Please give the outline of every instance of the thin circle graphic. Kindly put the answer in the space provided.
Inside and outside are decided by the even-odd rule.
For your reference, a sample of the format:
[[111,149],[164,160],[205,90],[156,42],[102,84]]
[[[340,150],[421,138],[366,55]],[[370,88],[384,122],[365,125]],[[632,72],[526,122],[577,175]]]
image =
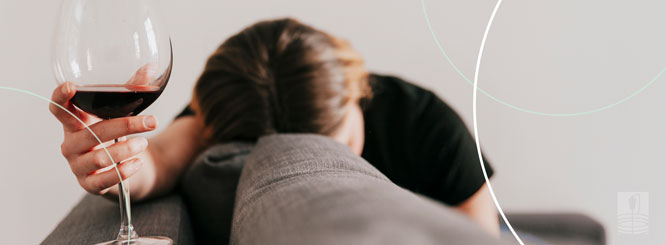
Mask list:
[[[480,88],[474,88],[490,99],[498,103],[518,111],[536,115],[554,117],[569,117],[586,115],[606,110],[614,107],[625,102],[630,99],[641,93],[655,82],[666,72],[666,65],[661,71],[657,74],[647,83],[629,95],[613,103],[590,110],[570,113],[554,113],[542,112],[529,109],[506,102],[494,96],[488,92]],[[429,16],[428,16],[424,0],[421,0],[422,10],[429,30],[436,45],[446,60],[461,77],[472,86],[473,81],[463,74],[448,55],[440,43],[432,27]]]
[[478,135],[476,106],[477,98],[478,80],[481,62],[488,34],[492,25],[492,23],[500,6],[501,6],[502,0],[498,0],[493,10],[483,35],[478,54],[476,64],[474,76],[473,91],[473,121],[474,135],[477,152],[480,162],[481,167],[486,183],[495,205],[502,218],[514,237],[520,245],[525,245],[513,228],[502,209],[497,199],[489,179],[485,168]]
[[[66,112],[73,117],[80,123],[85,126],[85,127],[94,137],[100,144],[111,161],[112,163],[116,163],[116,162],[111,155],[107,148],[101,140],[81,119],[71,112],[62,106],[47,98],[33,92],[21,89],[15,88],[10,87],[0,86],[0,90],[12,91],[32,96],[47,102],[56,106]],[[117,164],[113,164],[115,170],[122,186],[125,186],[118,168]]]

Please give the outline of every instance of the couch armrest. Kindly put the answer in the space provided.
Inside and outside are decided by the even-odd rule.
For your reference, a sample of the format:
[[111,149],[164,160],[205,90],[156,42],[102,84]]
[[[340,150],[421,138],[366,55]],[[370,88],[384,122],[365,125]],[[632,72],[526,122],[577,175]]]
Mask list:
[[[605,230],[602,224],[587,215],[576,213],[508,213],[507,217],[512,225],[521,237],[528,240],[533,237],[548,244],[560,244],[575,245],[579,244],[594,245],[602,245],[606,244],[605,237]],[[504,223],[502,228],[507,229]]]
[[[82,199],[45,239],[41,244],[94,244],[115,239],[118,232],[120,220],[118,202],[111,201],[99,196],[95,196],[87,194]],[[173,194],[144,202],[132,204],[132,222],[139,235],[164,236],[173,239],[176,244],[194,244],[194,240],[187,211],[179,195]]]
[[423,198],[397,186],[366,161],[351,152],[349,148],[325,136],[311,135],[278,135],[263,136],[248,157],[239,180],[230,243],[248,245],[260,244],[285,245],[316,244],[320,245],[355,244],[372,245],[405,244],[508,244],[487,234],[461,214],[439,203]]

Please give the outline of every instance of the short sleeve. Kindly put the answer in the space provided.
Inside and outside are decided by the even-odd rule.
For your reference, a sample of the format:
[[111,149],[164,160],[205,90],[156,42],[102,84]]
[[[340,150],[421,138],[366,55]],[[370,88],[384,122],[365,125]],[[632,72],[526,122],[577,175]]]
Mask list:
[[[419,181],[422,192],[427,195],[451,205],[456,205],[466,200],[478,191],[485,182],[475,142],[469,131],[457,113],[434,94],[428,92],[423,103],[423,109],[413,122],[411,143],[415,145],[415,163],[422,165],[416,169],[416,176],[422,176]],[[494,171],[484,157],[484,166],[489,178],[493,175]]]
[[[457,205],[466,200],[478,191],[485,182],[475,143],[466,126],[457,113],[432,92],[392,76],[372,75],[373,98],[362,104],[364,110],[365,126],[365,144],[362,156],[398,185],[414,192],[419,193],[449,205]],[[493,175],[493,169],[484,159],[484,165],[489,177]]]

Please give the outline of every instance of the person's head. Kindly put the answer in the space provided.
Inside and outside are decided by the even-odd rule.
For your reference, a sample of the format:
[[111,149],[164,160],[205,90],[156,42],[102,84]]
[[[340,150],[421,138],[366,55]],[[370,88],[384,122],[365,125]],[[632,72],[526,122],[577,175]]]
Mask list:
[[192,105],[198,116],[205,123],[207,143],[227,142],[234,140],[254,141],[261,136],[276,133],[310,133],[326,135],[348,145],[355,153],[360,154],[364,140],[363,118],[358,101],[371,95],[367,72],[362,57],[345,41],[292,19],[279,19],[256,23],[228,39],[213,53],[195,87]]

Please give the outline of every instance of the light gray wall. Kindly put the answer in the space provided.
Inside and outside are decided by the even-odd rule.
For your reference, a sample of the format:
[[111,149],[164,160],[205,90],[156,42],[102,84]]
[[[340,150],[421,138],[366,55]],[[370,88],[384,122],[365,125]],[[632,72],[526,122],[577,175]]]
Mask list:
[[[497,171],[493,182],[500,202],[506,211],[576,211],[586,213],[602,221],[608,230],[608,238],[616,244],[654,244],[666,241],[666,234],[657,232],[666,230],[665,193],[662,176],[666,169],[662,157],[666,118],[661,113],[666,78],[660,78],[643,92],[622,104],[601,112],[575,117],[548,117],[517,111],[479,94],[478,105],[479,130],[483,149]],[[505,0],[490,34],[482,67],[479,85],[498,99],[525,108],[542,112],[563,113],[586,111],[617,102],[645,85],[666,66],[663,26],[666,18],[661,12],[666,5],[663,1],[629,1],[575,0],[551,1]],[[377,0],[313,1],[161,1],[161,7],[171,29],[175,55],[173,77],[165,94],[144,114],[155,114],[161,121],[162,129],[189,99],[191,89],[207,57],[223,39],[247,25],[261,19],[282,16],[293,16],[349,40],[366,57],[368,65],[373,71],[396,74],[434,90],[454,107],[472,128],[472,87],[463,80],[446,61],[436,46],[427,27],[420,1]],[[82,193],[59,151],[62,135],[59,125],[49,114],[45,103],[22,95],[0,91],[0,194],[0,244],[37,244],[68,211]],[[50,66],[50,43],[59,1],[19,1],[1,0],[0,8],[0,85],[26,89],[48,97],[55,85]],[[471,78],[482,34],[495,1],[425,0],[434,31],[453,61],[467,77]],[[650,196],[650,234],[639,236],[618,235],[615,229],[617,193],[621,191],[648,191]]]

